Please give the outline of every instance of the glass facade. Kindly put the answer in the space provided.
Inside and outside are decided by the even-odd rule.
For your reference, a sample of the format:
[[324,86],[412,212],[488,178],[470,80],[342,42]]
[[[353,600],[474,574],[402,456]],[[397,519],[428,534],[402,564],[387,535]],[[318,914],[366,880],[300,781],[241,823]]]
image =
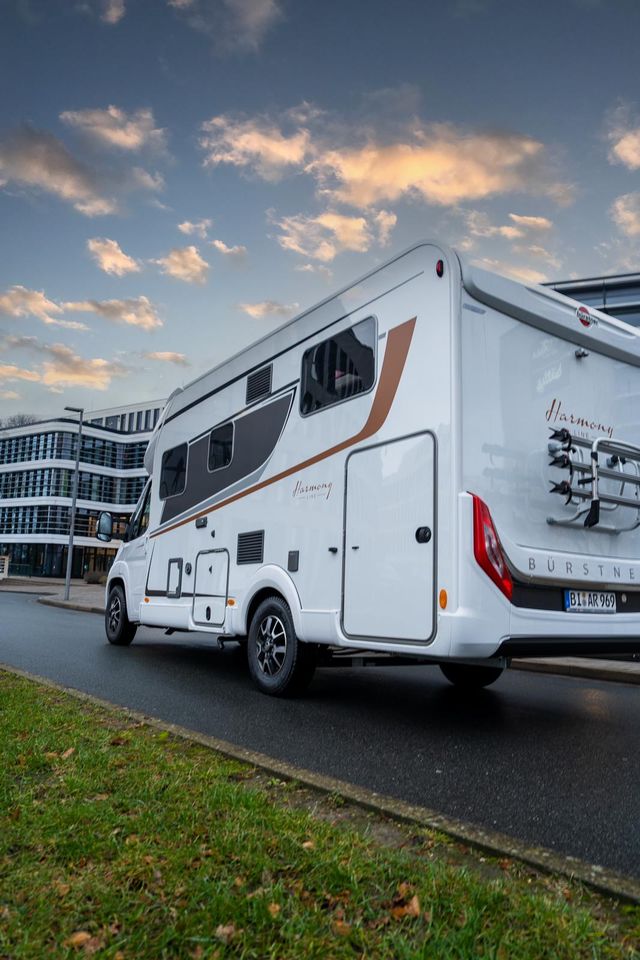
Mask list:
[[640,327],[640,274],[621,275],[591,278],[586,279],[551,283],[547,285],[584,305],[593,307],[611,315],[631,325]]
[[[65,572],[75,465],[78,438],[77,424],[60,419],[0,430],[0,555],[9,555],[9,575],[63,577]],[[150,433],[157,423],[163,404],[138,408],[122,408],[88,414],[84,420],[80,457],[79,482],[74,537],[84,542],[74,544],[72,575],[78,578],[89,572],[108,572],[118,545],[102,545],[95,537],[97,520],[101,510],[108,509],[113,514],[115,538],[121,537],[145,484],[144,456]],[[139,433],[135,440],[124,439],[132,433]]]

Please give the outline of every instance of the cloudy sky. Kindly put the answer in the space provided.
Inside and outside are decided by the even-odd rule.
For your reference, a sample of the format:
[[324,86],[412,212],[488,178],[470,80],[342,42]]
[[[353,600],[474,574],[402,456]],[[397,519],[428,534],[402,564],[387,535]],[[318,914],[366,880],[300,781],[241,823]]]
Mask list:
[[0,19],[0,416],[21,411],[47,415],[70,403],[91,409],[163,396],[419,238],[438,237],[490,269],[535,281],[640,270],[640,4],[635,0],[394,0],[1,0]]

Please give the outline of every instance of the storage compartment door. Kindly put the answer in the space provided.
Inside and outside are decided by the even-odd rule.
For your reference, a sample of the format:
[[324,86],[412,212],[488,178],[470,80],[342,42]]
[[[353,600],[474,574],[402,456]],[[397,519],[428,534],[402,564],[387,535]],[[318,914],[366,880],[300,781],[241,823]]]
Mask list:
[[343,629],[350,637],[421,642],[430,640],[434,631],[435,481],[435,442],[433,436],[425,433],[357,451],[347,461],[344,562]]
[[222,626],[225,619],[228,589],[229,555],[227,550],[213,550],[197,553],[195,569],[195,579],[193,603],[193,618],[194,622],[203,626]]

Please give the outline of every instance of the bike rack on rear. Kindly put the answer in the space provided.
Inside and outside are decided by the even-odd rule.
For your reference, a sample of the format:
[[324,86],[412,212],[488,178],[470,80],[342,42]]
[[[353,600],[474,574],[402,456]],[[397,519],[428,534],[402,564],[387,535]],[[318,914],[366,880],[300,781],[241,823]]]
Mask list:
[[[615,438],[601,437],[591,440],[573,436],[567,429],[552,430],[548,448],[551,457],[550,466],[569,470],[569,479],[552,483],[550,493],[566,496],[566,504],[577,503],[577,509],[572,516],[565,518],[548,517],[547,522],[552,525],[575,526],[582,518],[584,527],[601,532],[618,534],[636,529],[640,524],[640,448]],[[601,523],[601,512],[614,512],[619,507],[627,507],[636,511],[636,518],[633,523],[624,527]],[[605,492],[599,487],[602,479],[619,482],[620,486],[616,493]],[[589,451],[588,463],[582,457],[582,451]],[[606,456],[606,465],[600,466],[600,456]],[[631,491],[625,496],[625,487],[631,486]]]

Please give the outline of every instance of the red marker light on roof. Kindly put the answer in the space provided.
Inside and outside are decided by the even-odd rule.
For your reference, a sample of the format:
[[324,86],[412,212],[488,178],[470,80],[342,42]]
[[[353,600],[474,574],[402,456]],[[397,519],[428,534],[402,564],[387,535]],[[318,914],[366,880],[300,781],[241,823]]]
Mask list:
[[439,259],[436,264],[436,273],[439,278],[443,277],[444,271],[444,261],[441,259]]
[[511,575],[508,569],[488,507],[480,498],[472,494],[473,504],[474,555],[479,565],[507,598],[511,601],[513,590],[513,583]]

